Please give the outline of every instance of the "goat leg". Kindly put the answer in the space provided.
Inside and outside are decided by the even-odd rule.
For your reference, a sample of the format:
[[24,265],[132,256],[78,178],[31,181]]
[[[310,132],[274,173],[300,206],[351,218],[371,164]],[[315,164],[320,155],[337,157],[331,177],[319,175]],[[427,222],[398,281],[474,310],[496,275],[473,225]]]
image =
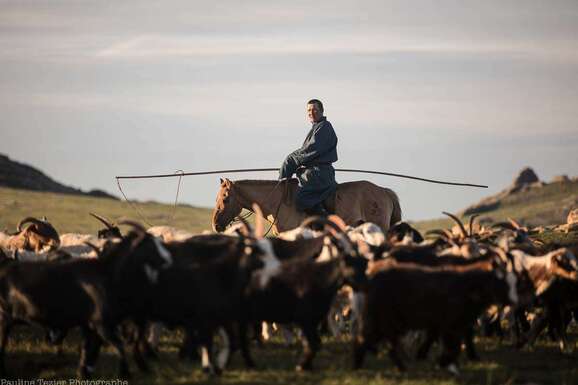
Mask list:
[[255,368],[256,366],[254,361],[251,356],[249,344],[248,331],[248,325],[247,321],[243,320],[239,324],[239,339],[241,351],[245,364],[246,368]]
[[12,328],[11,322],[4,316],[0,315],[0,378],[6,378],[5,356],[5,352],[9,338],[9,335]]
[[418,350],[416,357],[417,360],[424,360],[426,359],[430,349],[434,342],[439,338],[439,334],[438,332],[428,331],[426,335],[426,339],[421,345]]
[[531,325],[530,330],[526,334],[521,337],[516,346],[519,349],[523,347],[527,344],[533,345],[540,333],[544,330],[548,323],[548,316],[547,311],[543,312],[543,313],[536,316]]
[[392,336],[394,337],[390,337],[390,341],[391,345],[389,352],[389,356],[392,361],[399,371],[404,371],[406,370],[406,366],[403,362],[400,355],[400,348],[399,337],[396,335]]
[[150,369],[143,355],[144,350],[143,349],[147,343],[146,339],[147,331],[147,327],[146,323],[137,323],[137,333],[136,337],[133,342],[133,356],[136,363],[139,369],[143,372],[149,372]]
[[474,336],[474,331],[473,326],[471,326],[466,329],[464,340],[465,338],[465,343],[467,356],[469,360],[476,361],[480,360],[480,358],[475,348],[474,341],[473,342]]
[[126,355],[123,342],[118,333],[118,328],[111,324],[102,324],[97,327],[98,333],[101,337],[103,339],[111,344],[117,352],[119,356],[119,367],[118,372],[119,374],[119,378],[127,379],[130,378],[130,372]]
[[183,342],[179,351],[178,355],[180,360],[190,360],[192,361],[200,359],[197,348],[198,348],[198,341],[195,335],[190,331],[186,329]]
[[455,334],[446,332],[446,333],[442,335],[443,347],[443,351],[439,359],[439,363],[440,367],[445,369],[449,371],[452,375],[458,375],[459,373],[456,363],[457,358],[459,355],[462,338]]
[[[199,343],[201,347],[201,357],[202,369],[204,373],[211,374],[220,375],[222,372],[221,368],[214,364],[213,349],[213,330],[207,327],[203,327],[198,329],[199,335]],[[193,332],[189,328],[188,333]]]
[[83,339],[80,356],[79,365],[77,371],[77,376],[82,379],[89,379],[94,371],[102,343],[101,339],[94,331],[87,327],[82,327],[82,333]]
[[313,369],[312,363],[315,356],[321,345],[321,340],[318,333],[316,325],[310,324],[308,325],[302,325],[301,328],[304,335],[302,339],[303,349],[303,354],[302,358],[300,362],[295,369],[298,371],[309,370]]

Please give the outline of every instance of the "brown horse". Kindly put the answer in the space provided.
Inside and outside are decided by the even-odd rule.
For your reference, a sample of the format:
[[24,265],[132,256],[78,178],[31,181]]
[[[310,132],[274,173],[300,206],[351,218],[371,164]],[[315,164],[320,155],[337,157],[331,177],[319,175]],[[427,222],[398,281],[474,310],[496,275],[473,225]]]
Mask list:
[[[261,208],[265,217],[274,224],[273,230],[277,233],[295,228],[305,219],[306,215],[296,209],[294,199],[297,187],[297,180],[293,179],[281,181],[271,180],[247,180],[231,181],[227,179],[221,179],[221,183],[212,217],[212,226],[215,231],[223,231],[243,209],[251,210],[253,203],[257,203]],[[361,222],[372,222],[378,225],[385,231],[393,224],[401,220],[401,209],[397,195],[392,190],[378,186],[368,181],[357,181],[339,184],[334,196],[328,199],[325,203],[329,210],[343,219],[346,224],[354,226]]]

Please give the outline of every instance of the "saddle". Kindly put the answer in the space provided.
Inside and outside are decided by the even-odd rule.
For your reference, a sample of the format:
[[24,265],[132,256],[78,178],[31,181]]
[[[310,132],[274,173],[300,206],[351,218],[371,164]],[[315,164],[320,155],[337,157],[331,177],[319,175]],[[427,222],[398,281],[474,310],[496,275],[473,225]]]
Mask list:
[[[296,179],[290,179],[285,186],[283,194],[283,199],[286,205],[292,205],[295,200],[295,191],[297,187],[297,183],[298,183]],[[323,207],[328,214],[335,214],[336,210],[336,195],[337,189],[331,194],[321,203]]]

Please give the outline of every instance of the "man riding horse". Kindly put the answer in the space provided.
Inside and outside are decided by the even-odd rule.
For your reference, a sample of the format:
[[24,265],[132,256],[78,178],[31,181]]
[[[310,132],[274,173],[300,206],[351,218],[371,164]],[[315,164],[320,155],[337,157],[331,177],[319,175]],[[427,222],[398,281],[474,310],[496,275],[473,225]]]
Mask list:
[[[331,124],[323,115],[323,105],[318,99],[312,99],[307,104],[307,114],[312,126],[302,146],[287,156],[280,170],[279,179],[288,181],[281,183],[276,180],[237,180],[221,179],[212,218],[212,226],[215,231],[223,231],[244,209],[252,210],[254,202],[259,205],[264,216],[270,220],[274,232],[278,233],[292,229],[300,225],[305,217],[309,215],[337,214],[347,225],[355,226],[361,222],[374,222],[384,231],[401,219],[401,209],[398,197],[392,190],[378,186],[368,181],[356,181],[337,184],[335,180],[335,171],[331,164],[337,160],[337,138]],[[295,173],[297,177],[297,183],[290,179]]]
[[338,159],[336,150],[338,139],[331,124],[323,114],[324,110],[322,102],[315,98],[307,102],[307,115],[312,127],[301,147],[288,155],[280,169],[279,179],[287,179],[296,174],[299,183],[296,194],[296,205],[297,209],[309,215],[327,215],[323,202],[335,192],[337,185],[335,178],[335,171],[332,165]]

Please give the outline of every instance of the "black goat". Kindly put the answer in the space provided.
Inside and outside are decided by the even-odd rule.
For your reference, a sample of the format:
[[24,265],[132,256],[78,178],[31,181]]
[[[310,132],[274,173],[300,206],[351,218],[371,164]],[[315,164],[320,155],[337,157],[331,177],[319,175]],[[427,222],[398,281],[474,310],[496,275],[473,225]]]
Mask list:
[[495,303],[504,304],[517,303],[516,275],[499,270],[495,271],[469,270],[459,272],[450,270],[413,265],[393,265],[375,272],[369,279],[359,335],[355,338],[354,349],[354,368],[362,367],[365,354],[368,349],[373,349],[384,339],[391,343],[390,356],[395,365],[402,371],[406,368],[399,355],[399,339],[410,330],[424,330],[435,335],[441,335],[445,349],[439,360],[441,366],[457,373],[455,362],[460,350],[460,344],[480,313],[488,306]]
[[63,333],[74,327],[81,327],[83,341],[78,370],[78,375],[83,378],[88,377],[93,370],[103,340],[112,344],[120,356],[119,376],[129,377],[129,371],[122,342],[117,332],[117,325],[127,316],[125,304],[126,298],[121,288],[140,282],[150,282],[160,270],[171,264],[170,254],[154,239],[141,231],[131,233],[105,255],[97,259],[77,259],[60,262],[19,262],[8,265],[0,271],[0,375],[5,377],[6,371],[4,361],[5,351],[10,332],[15,324],[23,322]]

